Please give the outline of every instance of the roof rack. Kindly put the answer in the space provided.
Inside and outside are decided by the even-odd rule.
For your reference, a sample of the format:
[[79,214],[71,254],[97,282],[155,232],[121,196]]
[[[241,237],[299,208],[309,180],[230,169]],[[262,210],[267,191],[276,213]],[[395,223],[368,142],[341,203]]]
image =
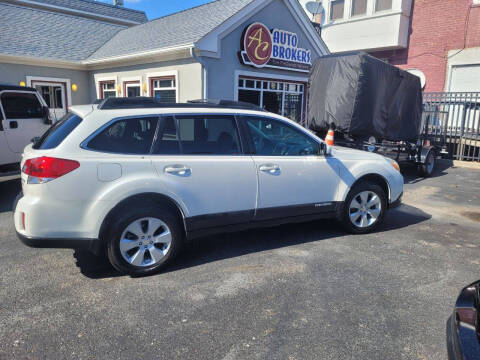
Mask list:
[[98,102],[98,109],[101,110],[127,109],[148,108],[218,108],[241,109],[261,111],[265,111],[265,110],[256,105],[248,103],[228,100],[192,100],[185,103],[164,103],[153,97],[130,97],[128,98],[108,98]]

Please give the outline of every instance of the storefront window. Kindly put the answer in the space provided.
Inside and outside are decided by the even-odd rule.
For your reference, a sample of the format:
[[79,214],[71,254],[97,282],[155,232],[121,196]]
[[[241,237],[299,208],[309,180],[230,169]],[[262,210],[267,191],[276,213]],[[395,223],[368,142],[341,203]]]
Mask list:
[[285,116],[299,123],[303,121],[304,99],[304,85],[300,83],[290,82],[274,81],[260,80],[244,78],[240,78],[238,85],[238,100],[258,105],[268,111]]
[[176,83],[176,79],[173,77],[165,77],[163,78],[154,78],[150,79],[151,92],[151,96],[154,97],[163,103],[176,103],[176,90],[177,92]]
[[100,85],[100,99],[104,99],[112,97],[116,97],[115,81],[102,81],[104,82],[100,82],[99,87]]

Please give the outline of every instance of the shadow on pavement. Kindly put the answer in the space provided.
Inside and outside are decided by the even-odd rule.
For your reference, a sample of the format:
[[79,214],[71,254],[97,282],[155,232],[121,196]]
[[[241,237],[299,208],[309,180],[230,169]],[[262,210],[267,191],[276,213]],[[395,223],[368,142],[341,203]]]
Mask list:
[[[417,171],[417,166],[408,164],[402,165],[402,174],[404,177],[404,184],[412,184],[417,183],[426,179],[420,176]],[[430,178],[435,178],[443,176],[448,174],[446,170],[454,166],[452,160],[442,159],[438,159],[434,171]]]
[[12,211],[13,203],[16,197],[21,190],[21,184],[20,179],[11,179],[13,180],[4,181],[0,182],[0,213]]
[[[225,259],[232,258],[252,253],[259,252],[306,243],[324,240],[347,235],[336,222],[329,220],[321,220],[300,224],[283,225],[278,227],[257,229],[234,233],[211,236],[195,240],[186,244],[182,252],[177,258],[172,266],[168,267],[164,272],[171,272]],[[93,279],[122,276],[113,269],[105,257],[98,257],[86,251],[75,250],[74,256],[82,274]],[[406,205],[401,206],[388,212],[385,223],[377,230],[381,232],[399,229],[422,222],[431,218],[430,215],[414,207]]]

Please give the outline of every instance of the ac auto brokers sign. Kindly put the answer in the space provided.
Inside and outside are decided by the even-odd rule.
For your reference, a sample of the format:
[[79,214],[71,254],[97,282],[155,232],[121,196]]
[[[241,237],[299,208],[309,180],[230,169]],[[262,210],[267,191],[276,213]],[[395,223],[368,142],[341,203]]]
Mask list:
[[275,29],[271,31],[264,25],[260,23],[253,23],[247,27],[244,33],[242,41],[243,48],[240,54],[240,59],[242,63],[259,68],[265,67],[305,72],[309,72],[311,67],[311,50],[304,49],[298,47],[298,38],[297,34],[283,30]]

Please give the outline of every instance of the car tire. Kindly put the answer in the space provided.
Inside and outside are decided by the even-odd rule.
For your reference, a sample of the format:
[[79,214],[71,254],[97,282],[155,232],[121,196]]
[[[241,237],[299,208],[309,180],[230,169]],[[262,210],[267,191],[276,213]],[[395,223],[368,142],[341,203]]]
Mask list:
[[343,226],[348,232],[356,234],[363,234],[372,232],[383,222],[387,207],[387,197],[382,187],[374,183],[365,182],[361,182],[354,185],[348,194],[340,212],[339,216]]
[[163,206],[154,202],[146,204],[122,207],[129,210],[118,212],[109,226],[109,230],[105,240],[107,257],[114,268],[123,273],[133,276],[143,276],[153,274],[167,267],[179,252],[183,241],[183,235],[181,221],[168,206]]
[[428,153],[424,163],[420,164],[418,167],[418,174],[423,177],[430,177],[433,173],[435,168],[436,162],[435,150],[430,150]]

